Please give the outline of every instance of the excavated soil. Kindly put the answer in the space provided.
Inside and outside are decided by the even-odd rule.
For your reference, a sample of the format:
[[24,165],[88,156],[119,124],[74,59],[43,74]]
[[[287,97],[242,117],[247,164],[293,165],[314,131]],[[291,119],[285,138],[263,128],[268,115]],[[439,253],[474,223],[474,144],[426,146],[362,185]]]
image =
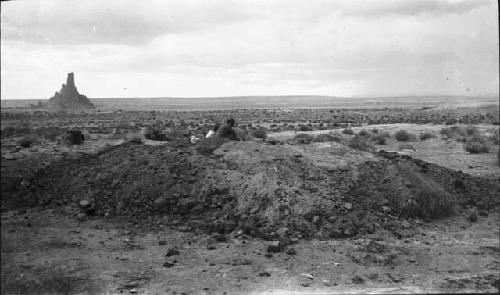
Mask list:
[[230,142],[221,146],[210,156],[199,155],[193,146],[181,141],[174,141],[158,146],[151,146],[129,142],[100,152],[94,155],[81,155],[75,159],[62,159],[46,166],[11,190],[2,192],[2,203],[14,206],[65,206],[68,212],[84,219],[94,216],[123,217],[149,229],[159,229],[166,225],[176,225],[187,231],[248,234],[269,240],[307,238],[341,238],[373,233],[384,228],[398,236],[411,236],[422,215],[408,213],[408,204],[415,204],[417,195],[431,191],[432,195],[443,195],[459,207],[472,206],[492,210],[499,205],[500,186],[497,180],[479,178],[395,153],[380,152],[375,154],[358,151],[334,142],[305,145],[273,145],[262,142]]

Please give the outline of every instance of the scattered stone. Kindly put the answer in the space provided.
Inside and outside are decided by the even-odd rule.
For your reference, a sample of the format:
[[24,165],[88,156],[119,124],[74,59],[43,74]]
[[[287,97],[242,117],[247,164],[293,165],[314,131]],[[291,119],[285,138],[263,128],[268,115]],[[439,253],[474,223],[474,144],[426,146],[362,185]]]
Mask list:
[[267,247],[267,252],[270,253],[277,253],[281,251],[282,249],[280,243],[280,241],[272,241]]
[[175,263],[167,261],[168,262],[166,262],[162,265],[167,268],[171,268],[171,267],[175,266]]
[[347,202],[344,204],[344,208],[348,210],[351,210],[353,206],[352,203]]
[[352,282],[355,284],[360,284],[364,283],[364,279],[362,277],[358,276],[354,276],[352,279]]
[[267,258],[272,258],[273,256],[274,255],[270,253],[266,253],[264,256]]
[[404,280],[404,278],[400,275],[399,274],[395,274],[387,273],[388,278],[392,280],[393,282],[398,283]]
[[213,245],[208,245],[207,248],[209,250],[214,250],[217,248]]
[[77,216],[76,215],[78,221],[85,221],[87,219],[87,215],[84,213],[78,213]]
[[286,252],[286,254],[291,255],[296,255],[297,253],[295,249],[293,248],[289,248]]
[[91,205],[91,203],[87,200],[81,200],[79,203],[80,207],[84,209],[86,209],[90,207]]
[[224,234],[216,233],[212,235],[213,239],[218,242],[226,242],[227,240],[227,238]]
[[259,275],[261,277],[270,277],[271,275],[269,272],[265,271],[264,272],[260,272]]
[[414,257],[411,257],[407,259],[410,263],[414,263],[418,260]]
[[167,244],[168,243],[164,240],[160,240],[158,243],[158,245],[163,246]]
[[479,212],[479,216],[487,217],[489,215],[487,211],[485,210],[480,210]]
[[301,273],[301,277],[302,276],[310,280],[313,280],[314,278],[315,277],[311,274],[307,273]]
[[385,245],[379,243],[375,241],[371,240],[365,247],[365,249],[367,252],[376,253],[380,253],[384,252],[386,248]]
[[167,252],[166,256],[168,257],[173,256],[181,254],[180,253],[177,249],[173,248],[170,248]]
[[189,232],[193,229],[191,227],[187,226],[179,226],[178,229],[179,231],[184,232]]
[[387,206],[382,206],[382,210],[384,213],[388,213],[391,212],[391,208]]
[[469,214],[468,216],[468,220],[473,223],[478,221],[478,214],[477,209],[473,209]]

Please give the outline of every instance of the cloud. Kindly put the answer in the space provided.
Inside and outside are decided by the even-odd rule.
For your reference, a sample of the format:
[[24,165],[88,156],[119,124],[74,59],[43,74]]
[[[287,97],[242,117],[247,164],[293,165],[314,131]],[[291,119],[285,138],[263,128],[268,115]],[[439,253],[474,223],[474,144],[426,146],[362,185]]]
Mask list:
[[[145,2],[99,1],[24,0],[2,3],[1,81],[3,97],[48,97],[56,90],[67,72],[76,72],[78,85],[91,97],[120,96],[200,96],[262,94],[389,95],[418,92],[463,93],[463,89],[470,88],[480,92],[498,91],[498,40],[496,3],[491,1],[367,0],[334,1],[324,0],[217,0],[149,1]],[[20,80],[30,83],[31,87],[18,87]]]
[[113,0],[109,1],[51,0],[28,0],[2,3],[2,40],[14,40],[39,44],[63,45],[72,44],[125,44],[140,45],[150,41],[159,36],[170,34],[177,34],[210,30],[230,23],[244,21],[250,17],[249,12],[241,8],[236,1],[210,3],[206,1],[189,0],[179,1],[163,1],[155,0],[149,1]]
[[431,15],[463,14],[480,7],[489,5],[493,2],[490,0],[400,0],[396,1],[392,0],[381,0],[377,1],[361,0],[356,1],[342,2],[340,5],[343,12],[348,15],[352,15],[372,17],[393,16],[408,16]]

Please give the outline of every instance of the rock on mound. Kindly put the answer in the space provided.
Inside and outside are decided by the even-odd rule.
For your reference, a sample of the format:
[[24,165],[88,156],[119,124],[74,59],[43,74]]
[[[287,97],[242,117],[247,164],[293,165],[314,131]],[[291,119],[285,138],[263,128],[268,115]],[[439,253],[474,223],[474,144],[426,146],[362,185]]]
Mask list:
[[66,84],[62,84],[61,92],[56,92],[54,96],[49,100],[49,108],[56,110],[63,110],[74,111],[83,110],[94,109],[95,107],[85,95],[79,94],[74,82],[74,73],[68,73],[67,80]]
[[97,215],[104,214],[134,216],[151,224],[170,224],[174,221],[183,223],[193,228],[224,233],[240,230],[252,235],[273,239],[280,235],[290,237],[349,237],[357,234],[372,233],[381,228],[397,230],[408,225],[401,221],[414,213],[408,210],[429,187],[438,192],[430,197],[444,193],[448,199],[460,205],[477,204],[490,208],[498,204],[499,184],[495,181],[476,178],[432,164],[395,154],[383,153],[376,155],[351,149],[337,143],[318,143],[300,146],[274,146],[256,142],[230,142],[219,147],[210,158],[197,154],[191,145],[174,141],[161,146],[150,146],[128,143],[104,153],[70,162],[61,162],[44,169],[21,194],[34,204],[77,204],[84,199],[94,203]]

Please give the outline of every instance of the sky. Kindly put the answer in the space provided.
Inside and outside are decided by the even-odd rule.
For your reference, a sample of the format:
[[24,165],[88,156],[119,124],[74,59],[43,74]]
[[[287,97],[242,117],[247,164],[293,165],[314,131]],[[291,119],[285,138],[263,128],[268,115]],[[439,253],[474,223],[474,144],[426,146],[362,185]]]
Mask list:
[[494,0],[212,0],[149,0],[145,1],[111,0],[16,0],[1,3],[1,99],[50,98],[64,83],[68,72],[74,72],[76,85],[79,91],[91,98],[106,97],[196,97],[260,95],[396,96],[403,95],[468,95],[499,94],[499,78],[498,3]]

